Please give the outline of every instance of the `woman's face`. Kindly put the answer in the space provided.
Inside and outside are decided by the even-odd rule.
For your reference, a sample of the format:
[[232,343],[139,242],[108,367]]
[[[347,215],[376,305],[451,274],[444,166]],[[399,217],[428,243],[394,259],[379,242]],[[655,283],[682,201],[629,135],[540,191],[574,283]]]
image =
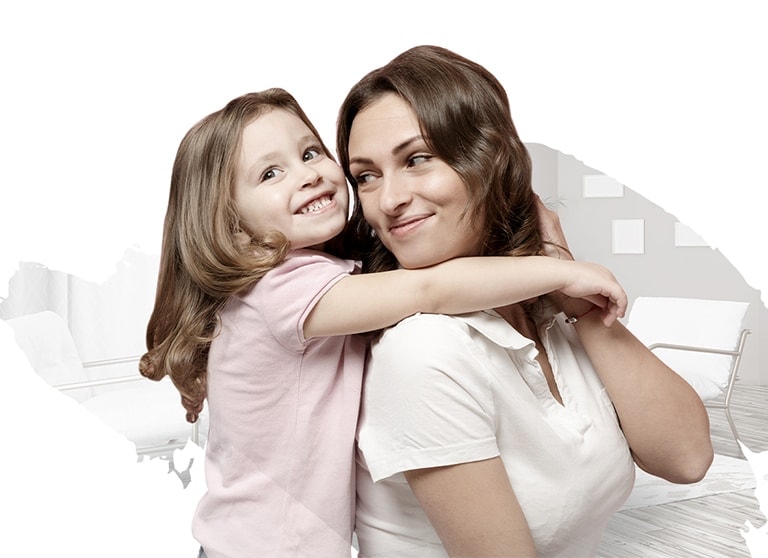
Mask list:
[[461,217],[468,204],[467,188],[461,178],[449,165],[432,153],[421,133],[418,120],[410,105],[397,95],[387,93],[356,115],[350,131],[349,142],[350,170],[358,185],[358,193],[365,218],[382,242],[395,256],[403,268],[418,268],[432,265],[457,257],[479,254],[480,235],[471,226],[469,216]]

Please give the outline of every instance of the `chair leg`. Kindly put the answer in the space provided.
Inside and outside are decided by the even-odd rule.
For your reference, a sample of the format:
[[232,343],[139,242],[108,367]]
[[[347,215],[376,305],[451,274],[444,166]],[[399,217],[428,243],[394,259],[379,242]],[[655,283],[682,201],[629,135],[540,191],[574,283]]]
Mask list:
[[730,409],[726,406],[724,409],[725,414],[734,437],[739,455],[743,457],[743,453],[741,449],[741,445],[739,443],[740,439],[734,422],[730,413]]

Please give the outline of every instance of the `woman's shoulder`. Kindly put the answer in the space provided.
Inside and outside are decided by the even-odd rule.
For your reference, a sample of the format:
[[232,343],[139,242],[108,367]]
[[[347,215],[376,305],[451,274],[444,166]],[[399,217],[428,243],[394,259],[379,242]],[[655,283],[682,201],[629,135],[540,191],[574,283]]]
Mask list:
[[377,342],[377,344],[409,341],[417,343],[435,339],[439,340],[447,336],[459,336],[468,332],[468,326],[464,318],[470,314],[455,316],[442,314],[416,313],[404,319],[385,330]]
[[465,321],[465,316],[452,316],[437,314],[415,314],[389,329],[371,346],[370,357],[366,366],[366,384],[369,390],[368,399],[385,400],[394,394],[397,399],[410,400],[417,406],[421,394],[431,393],[440,383],[447,382],[451,385],[459,385],[473,382],[470,377],[482,377],[485,369],[483,348],[472,338],[471,329]]
[[465,319],[467,315],[455,316],[417,313],[401,321],[397,324],[385,330],[371,346],[371,362],[369,366],[387,369],[417,369],[434,362],[436,357],[445,363],[464,359],[474,352],[467,348],[473,344],[471,337],[471,329]]

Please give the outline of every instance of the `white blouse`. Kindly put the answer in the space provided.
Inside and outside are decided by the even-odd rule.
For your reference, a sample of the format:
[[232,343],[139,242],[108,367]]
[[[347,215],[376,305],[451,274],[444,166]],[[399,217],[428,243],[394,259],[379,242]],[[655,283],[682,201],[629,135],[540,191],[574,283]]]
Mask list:
[[562,323],[563,315],[549,318],[538,329],[550,362],[563,404],[554,399],[538,362],[535,342],[521,335],[493,310],[457,316],[417,314],[386,331],[373,347],[366,371],[361,414],[358,429],[358,454],[356,531],[360,546],[360,557],[447,557],[439,539],[405,480],[404,471],[501,457],[518,500],[525,515],[540,557],[594,556],[607,520],[624,503],[634,483],[634,464],[613,407],[572,326]]

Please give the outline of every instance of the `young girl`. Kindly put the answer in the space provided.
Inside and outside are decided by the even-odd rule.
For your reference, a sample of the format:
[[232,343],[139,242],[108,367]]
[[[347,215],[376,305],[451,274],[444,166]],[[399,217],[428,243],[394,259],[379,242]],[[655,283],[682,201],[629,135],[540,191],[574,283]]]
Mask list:
[[[193,126],[181,142],[173,169],[155,306],[147,329],[147,352],[140,363],[141,373],[155,381],[169,374],[179,391],[190,422],[196,421],[207,396],[210,422],[206,455],[207,492],[197,507],[192,531],[209,558],[224,556],[349,556],[354,515],[354,443],[365,355],[365,338],[351,334],[379,329],[415,313],[458,313],[505,305],[557,290],[601,304],[606,325],[625,312],[626,296],[611,274],[601,266],[539,256],[459,259],[420,271],[398,270],[361,276],[354,261],[339,258],[341,234],[347,224],[349,197],[345,176],[294,98],[281,89],[272,89],[239,97]],[[393,224],[391,233],[403,239],[429,228],[436,209],[425,205]],[[393,187],[384,203],[398,205],[400,193]]]

